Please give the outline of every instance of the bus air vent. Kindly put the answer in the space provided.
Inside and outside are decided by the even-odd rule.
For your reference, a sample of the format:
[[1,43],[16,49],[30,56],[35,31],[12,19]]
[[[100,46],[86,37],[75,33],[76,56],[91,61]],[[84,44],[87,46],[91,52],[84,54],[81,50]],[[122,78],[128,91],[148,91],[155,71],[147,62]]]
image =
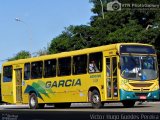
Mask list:
[[149,87],[153,85],[153,83],[129,83],[131,86],[136,87]]

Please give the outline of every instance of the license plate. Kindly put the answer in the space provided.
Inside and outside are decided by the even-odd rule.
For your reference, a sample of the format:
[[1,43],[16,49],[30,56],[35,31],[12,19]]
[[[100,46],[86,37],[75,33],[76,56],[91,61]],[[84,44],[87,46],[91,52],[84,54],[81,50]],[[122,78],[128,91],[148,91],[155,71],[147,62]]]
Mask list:
[[140,99],[146,99],[146,96],[140,96]]

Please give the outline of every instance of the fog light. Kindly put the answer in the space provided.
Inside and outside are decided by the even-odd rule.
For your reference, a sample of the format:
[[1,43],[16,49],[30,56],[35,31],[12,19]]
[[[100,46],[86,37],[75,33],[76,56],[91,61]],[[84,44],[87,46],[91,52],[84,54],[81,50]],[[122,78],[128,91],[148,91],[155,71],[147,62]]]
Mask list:
[[125,98],[129,99],[132,97],[128,96]]
[[154,96],[154,98],[157,98],[157,96]]
[[150,92],[147,96],[147,97],[151,97],[151,93]]

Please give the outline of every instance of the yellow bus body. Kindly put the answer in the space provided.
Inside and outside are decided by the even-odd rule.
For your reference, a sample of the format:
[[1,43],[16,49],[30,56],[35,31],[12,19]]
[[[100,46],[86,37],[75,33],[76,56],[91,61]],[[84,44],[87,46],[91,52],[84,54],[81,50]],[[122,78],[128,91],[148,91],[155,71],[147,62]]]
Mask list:
[[[29,98],[30,92],[36,92],[38,99],[38,103],[64,103],[85,102],[90,102],[90,92],[94,89],[98,90],[100,94],[101,100],[103,102],[116,102],[121,101],[123,94],[120,90],[121,88],[125,91],[142,93],[147,92],[151,92],[158,91],[159,87],[158,78],[148,81],[135,81],[122,78],[120,71],[119,65],[120,61],[119,53],[119,49],[121,45],[135,45],[150,46],[150,45],[134,43],[120,43],[116,44],[108,45],[98,47],[90,48],[79,50],[69,52],[65,52],[37,57],[6,62],[3,64],[3,68],[6,66],[12,66],[12,78],[11,82],[3,82],[3,71],[2,74],[2,79],[1,84],[2,92],[2,101],[9,103],[16,104],[29,104]],[[103,57],[102,58],[103,63],[102,72],[96,73],[89,73],[77,75],[72,74],[68,76],[59,76],[48,78],[41,77],[43,78],[24,80],[24,63],[31,63],[37,61],[41,61],[60,58],[77,56],[78,55],[86,54],[87,56],[91,53],[95,53],[98,52],[102,52]],[[116,67],[117,71],[116,76],[112,75],[108,78],[106,75],[106,58],[111,61],[112,65],[112,58],[115,57],[117,62],[117,66]],[[107,96],[107,91],[108,89],[107,78],[112,80],[111,89],[111,97]],[[115,78],[117,81],[116,83],[118,88],[117,95],[114,96],[113,86]],[[17,76],[18,74],[20,78],[20,82],[18,85],[17,79],[19,79]],[[158,97],[155,95],[155,99],[158,99]],[[157,56],[154,53],[153,56]],[[111,71],[114,73],[114,70]],[[26,87],[30,86],[30,88]]]

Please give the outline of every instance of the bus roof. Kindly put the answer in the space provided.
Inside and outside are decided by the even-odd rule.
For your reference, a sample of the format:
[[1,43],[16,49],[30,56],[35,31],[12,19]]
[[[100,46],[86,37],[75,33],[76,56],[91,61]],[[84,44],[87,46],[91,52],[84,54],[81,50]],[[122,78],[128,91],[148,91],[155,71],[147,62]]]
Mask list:
[[96,47],[88,48],[77,50],[70,51],[58,53],[47,55],[40,56],[36,57],[29,58],[16,60],[10,61],[8,61],[2,64],[4,65],[1,66],[9,65],[13,65],[19,63],[19,64],[23,63],[28,62],[38,61],[46,59],[59,58],[67,57],[68,56],[79,55],[88,53],[97,52],[110,50],[114,50],[114,49],[119,50],[118,48],[120,47],[118,46],[125,45],[142,45],[153,46],[148,44],[134,43],[115,43],[117,44],[112,44],[100,46]]

